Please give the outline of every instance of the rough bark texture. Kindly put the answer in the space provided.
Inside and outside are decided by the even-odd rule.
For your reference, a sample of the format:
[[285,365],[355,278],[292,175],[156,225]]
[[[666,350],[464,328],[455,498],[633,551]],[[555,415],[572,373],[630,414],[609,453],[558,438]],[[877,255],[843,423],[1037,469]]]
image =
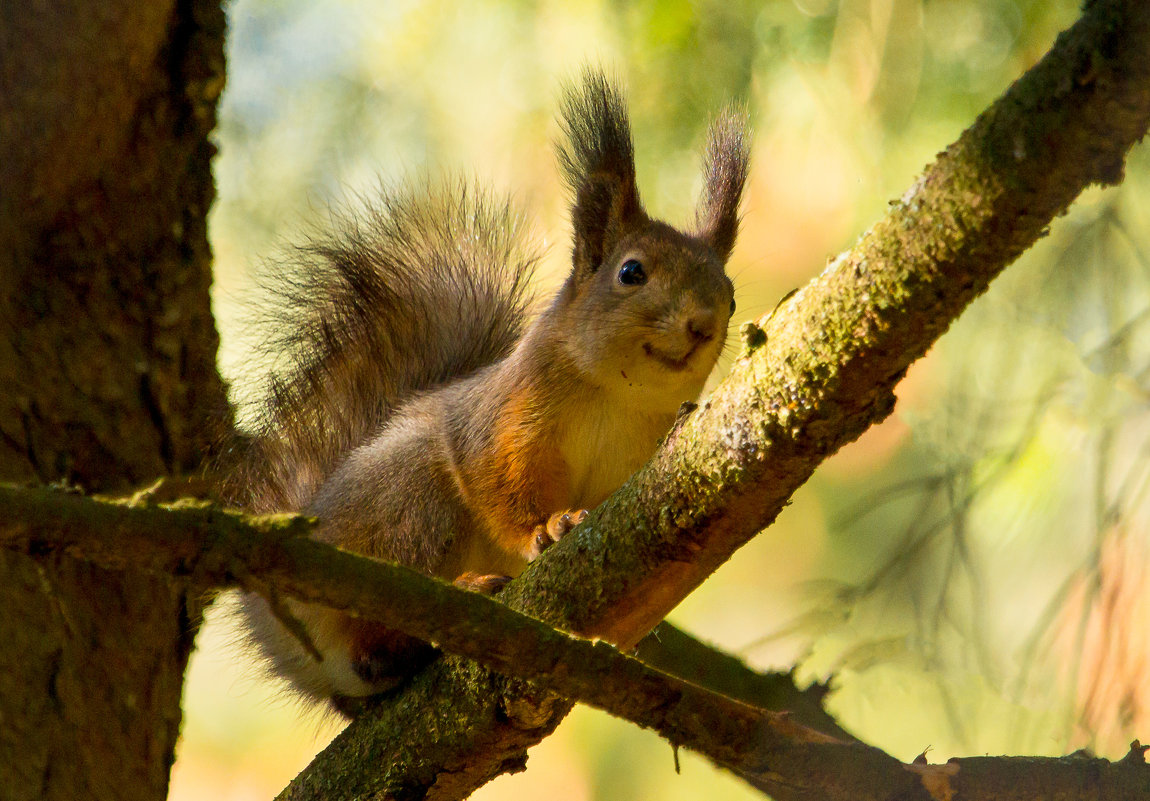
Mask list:
[[[162,475],[196,469],[208,444],[211,414],[226,422],[224,390],[215,367],[217,340],[209,308],[210,258],[204,220],[214,192],[209,166],[216,99],[223,85],[223,15],[218,2],[0,2],[0,349],[0,480],[64,481],[110,491]],[[163,799],[178,728],[182,677],[200,611],[169,578],[106,571],[56,554],[35,561],[6,551],[0,559],[0,705],[0,786],[6,799]]]
[[[774,313],[744,329],[745,351],[729,377],[702,408],[687,418],[646,468],[504,591],[507,603],[551,624],[628,646],[638,642],[666,613],[756,532],[770,523],[821,461],[892,411],[897,380],[991,280],[1040,236],[1086,185],[1120,181],[1125,152],[1145,134],[1150,110],[1150,11],[1141,0],[1095,0],[1048,54],[965,132],[862,240]],[[491,693],[482,680],[441,661],[415,679],[409,692],[352,723],[283,794],[287,798],[457,798],[523,761],[523,748],[549,734],[568,706],[552,702],[533,712],[512,694]],[[389,755],[386,775],[360,756],[367,750]],[[487,692],[485,704],[456,706],[456,693],[478,698]],[[459,752],[468,732],[484,732],[484,742]],[[429,704],[421,718],[411,713],[416,697]],[[447,688],[449,694],[430,702],[432,688]]]

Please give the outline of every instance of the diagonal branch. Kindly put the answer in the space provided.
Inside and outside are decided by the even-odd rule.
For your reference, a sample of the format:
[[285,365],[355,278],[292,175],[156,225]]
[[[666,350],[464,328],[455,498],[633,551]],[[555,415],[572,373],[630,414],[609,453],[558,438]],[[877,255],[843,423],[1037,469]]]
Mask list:
[[[1042,61],[1019,80],[937,159],[877,226],[776,312],[743,329],[746,351],[708,402],[679,426],[654,459],[581,526],[505,590],[506,602],[560,628],[605,638],[625,647],[634,644],[678,602],[760,529],[769,524],[822,460],[891,412],[898,380],[995,276],[1033,243],[1087,185],[1119,183],[1126,151],[1145,134],[1150,113],[1150,11],[1142,0],[1093,0]],[[525,748],[547,735],[569,707],[519,686],[439,663],[417,679],[403,697],[354,722],[284,793],[288,798],[314,798],[324,792],[349,797],[462,797],[497,774],[522,766]]]
[[403,567],[361,557],[309,539],[310,520],[287,516],[247,517],[195,502],[171,507],[103,501],[41,489],[25,490],[0,487],[0,545],[30,554],[58,551],[114,569],[134,568],[183,577],[200,587],[238,586],[264,591],[272,586],[299,599],[348,610],[441,645],[505,674],[531,680],[531,689],[577,699],[654,730],[672,742],[695,750],[777,798],[875,801],[929,799],[944,788],[973,800],[998,798],[1002,786],[1041,779],[1057,790],[1094,786],[1107,798],[1137,800],[1150,791],[1150,773],[1136,744],[1125,761],[1013,758],[953,760],[945,766],[905,765],[870,746],[820,733],[783,714],[752,706],[656,670],[602,642],[573,637],[512,610],[489,597],[466,592]]

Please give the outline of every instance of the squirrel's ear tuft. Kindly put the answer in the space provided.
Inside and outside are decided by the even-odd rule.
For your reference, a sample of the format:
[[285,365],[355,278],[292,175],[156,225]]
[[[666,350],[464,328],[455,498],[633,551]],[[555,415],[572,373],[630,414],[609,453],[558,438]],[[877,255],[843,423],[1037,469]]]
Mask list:
[[626,110],[620,91],[601,71],[589,68],[584,71],[581,84],[566,86],[561,103],[563,140],[558,146],[559,164],[573,195],[574,265],[577,273],[594,272],[626,229],[644,216],[636,185],[632,137]]
[[738,207],[749,169],[750,146],[746,114],[734,109],[728,109],[716,118],[712,124],[704,160],[705,185],[697,212],[698,236],[710,245],[724,261],[729,257],[735,243],[739,223]]

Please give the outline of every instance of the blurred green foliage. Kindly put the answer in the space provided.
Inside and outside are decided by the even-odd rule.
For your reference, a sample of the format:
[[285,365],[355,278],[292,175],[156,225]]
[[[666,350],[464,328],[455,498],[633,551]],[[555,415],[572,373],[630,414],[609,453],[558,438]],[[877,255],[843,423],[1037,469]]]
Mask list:
[[[901,386],[897,416],[827,463],[783,516],[675,611],[676,621],[755,662],[833,681],[832,709],[860,736],[906,760],[930,745],[934,762],[956,753],[1013,752],[1061,753],[1084,744],[1113,755],[1150,726],[1150,703],[1142,676],[1150,662],[1148,554],[1150,418],[1150,242],[1146,150],[1138,149],[1122,188],[1090,192],[964,316]],[[711,113],[731,102],[748,108],[757,134],[741,239],[732,264],[743,320],[768,310],[883,214],[885,206],[1077,17],[1078,0],[747,0],[428,2],[236,0],[230,5],[229,82],[221,112],[216,165],[220,198],[212,217],[224,368],[243,387],[246,352],[235,321],[250,267],[336,204],[387,181],[447,171],[471,175],[512,194],[531,213],[548,248],[551,284],[567,259],[566,203],[551,154],[557,87],[588,62],[606,64],[629,86],[642,195],[655,214],[689,220],[699,181],[697,151]],[[527,774],[497,783],[476,797],[649,798],[756,797],[737,782],[684,755],[683,776],[676,776],[669,746],[625,724],[582,710],[534,755]],[[262,776],[274,791],[307,756],[314,727],[302,726],[303,747],[282,745],[284,716],[229,677],[235,657],[199,655],[188,691],[188,721],[172,797],[239,797]]]

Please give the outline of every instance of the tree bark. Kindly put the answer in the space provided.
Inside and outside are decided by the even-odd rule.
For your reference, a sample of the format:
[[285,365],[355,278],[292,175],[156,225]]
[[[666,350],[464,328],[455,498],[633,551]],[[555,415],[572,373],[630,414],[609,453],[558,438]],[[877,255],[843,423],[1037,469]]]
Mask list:
[[[894,388],[907,369],[999,272],[1031,245],[1087,185],[1119,183],[1127,150],[1144,135],[1150,115],[1150,11],[1141,0],[1093,0],[1051,51],[950,146],[877,225],[810,284],[743,332],[745,351],[730,375],[701,408],[682,421],[653,460],[581,526],[537,561],[503,592],[508,605],[561,628],[631,646],[750,537],[770,523],[820,462],[894,409]],[[551,733],[571,704],[449,660],[430,666],[402,696],[355,720],[285,791],[282,798],[460,798],[500,773],[522,768],[526,748]]]
[[[223,85],[223,15],[218,2],[187,0],[148,3],[59,1],[43,3],[0,2],[0,246],[0,471],[0,480],[74,483],[91,489],[112,490],[198,468],[209,445],[212,430],[229,423],[224,388],[214,365],[218,343],[209,304],[210,262],[205,217],[214,194],[210,165],[216,100]],[[169,578],[135,573],[114,573],[56,554],[35,560],[6,551],[0,557],[0,691],[0,786],[11,799],[164,799],[179,724],[182,677],[199,617],[199,604]]]

